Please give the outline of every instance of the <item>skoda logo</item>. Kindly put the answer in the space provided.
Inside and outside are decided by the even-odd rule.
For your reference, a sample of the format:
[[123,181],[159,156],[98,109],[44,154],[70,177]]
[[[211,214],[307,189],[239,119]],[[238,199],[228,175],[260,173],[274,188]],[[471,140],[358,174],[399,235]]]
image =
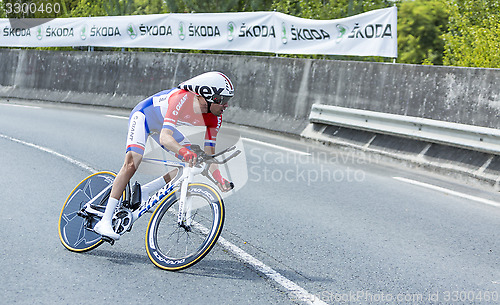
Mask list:
[[232,41],[234,38],[234,34],[236,26],[234,23],[235,22],[229,22],[227,26],[227,37],[228,41]]
[[336,43],[340,43],[343,39],[346,34],[349,30],[350,29],[346,26],[341,24],[337,24],[336,26],[339,33],[338,34],[336,41]]
[[287,42],[287,32],[286,25],[283,21],[282,26],[282,32],[281,39],[283,44],[286,44]]
[[131,23],[129,24],[128,24],[127,28],[127,32],[129,36],[131,39],[135,39],[137,36],[137,30],[135,26]]
[[86,40],[87,36],[87,25],[83,25],[81,28],[80,32],[80,36],[81,40]]
[[185,38],[185,27],[183,22],[180,22],[179,25],[179,38],[182,40],[186,39]]
[[40,25],[37,29],[36,34],[37,39],[40,40],[43,38],[42,31],[43,31],[43,27],[41,26]]

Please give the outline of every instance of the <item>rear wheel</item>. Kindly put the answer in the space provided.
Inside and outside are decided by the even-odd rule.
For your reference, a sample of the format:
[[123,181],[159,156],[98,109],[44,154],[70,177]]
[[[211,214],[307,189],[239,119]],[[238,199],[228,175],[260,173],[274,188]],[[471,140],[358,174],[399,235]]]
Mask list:
[[73,190],[68,197],[62,208],[59,220],[59,236],[62,243],[67,249],[77,252],[84,252],[95,248],[103,243],[102,236],[90,230],[100,219],[92,216],[82,217],[79,213],[85,204],[93,198],[99,195],[94,202],[95,205],[102,205],[103,210],[107,202],[106,198],[109,196],[109,190],[100,194],[103,190],[112,184],[117,174],[105,171],[90,175],[78,184]]
[[191,226],[178,225],[177,218],[180,193],[179,189],[164,198],[154,212],[149,223],[146,234],[146,250],[151,261],[158,267],[165,270],[176,271],[189,267],[195,264],[208,254],[215,244],[222,230],[224,219],[224,208],[223,201],[218,192],[209,185],[194,183],[189,185],[187,198],[191,205]]

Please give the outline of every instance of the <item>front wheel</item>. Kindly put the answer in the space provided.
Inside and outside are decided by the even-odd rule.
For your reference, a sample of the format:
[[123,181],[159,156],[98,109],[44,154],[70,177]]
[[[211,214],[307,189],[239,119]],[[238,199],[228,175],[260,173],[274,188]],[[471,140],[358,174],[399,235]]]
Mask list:
[[216,190],[207,184],[193,183],[188,186],[187,200],[191,207],[191,226],[178,225],[177,218],[179,206],[180,188],[164,197],[151,217],[146,233],[146,250],[151,261],[158,267],[165,270],[176,271],[192,266],[201,260],[214,246],[222,230],[225,214],[223,200]]

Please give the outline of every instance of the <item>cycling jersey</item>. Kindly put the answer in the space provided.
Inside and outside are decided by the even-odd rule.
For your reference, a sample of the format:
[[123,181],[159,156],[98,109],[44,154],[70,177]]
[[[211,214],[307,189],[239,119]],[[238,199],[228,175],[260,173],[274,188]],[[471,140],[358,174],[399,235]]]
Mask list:
[[184,146],[189,146],[191,142],[176,128],[181,125],[198,126],[206,126],[205,139],[205,146],[215,146],[216,138],[222,122],[222,116],[218,117],[211,113],[195,113],[193,106],[196,97],[193,93],[180,89],[173,89],[162,91],[142,101],[132,110],[129,121],[129,127],[126,152],[133,151],[140,154],[144,154],[146,140],[149,135],[160,145],[159,136],[160,132],[164,128],[172,130],[174,139],[180,144]]

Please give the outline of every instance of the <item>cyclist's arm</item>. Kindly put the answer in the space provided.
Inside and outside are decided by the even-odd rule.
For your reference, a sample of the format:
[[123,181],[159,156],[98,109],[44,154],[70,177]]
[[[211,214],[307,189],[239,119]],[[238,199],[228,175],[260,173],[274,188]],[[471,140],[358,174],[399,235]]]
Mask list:
[[[231,190],[230,182],[221,176],[218,165],[216,164],[211,164],[209,168],[209,170],[213,178],[219,181],[218,186],[224,193]],[[211,155],[215,154],[215,147],[213,146],[205,146],[204,149],[205,153]]]
[[182,146],[174,139],[172,130],[165,128],[163,128],[160,133],[160,144],[167,149],[176,153],[178,155],[179,151],[183,146]]
[[197,162],[197,157],[195,153],[184,147],[177,142],[173,136],[173,130],[164,127],[160,133],[160,144],[165,148],[177,154],[182,156],[184,160],[188,162],[191,167]]

